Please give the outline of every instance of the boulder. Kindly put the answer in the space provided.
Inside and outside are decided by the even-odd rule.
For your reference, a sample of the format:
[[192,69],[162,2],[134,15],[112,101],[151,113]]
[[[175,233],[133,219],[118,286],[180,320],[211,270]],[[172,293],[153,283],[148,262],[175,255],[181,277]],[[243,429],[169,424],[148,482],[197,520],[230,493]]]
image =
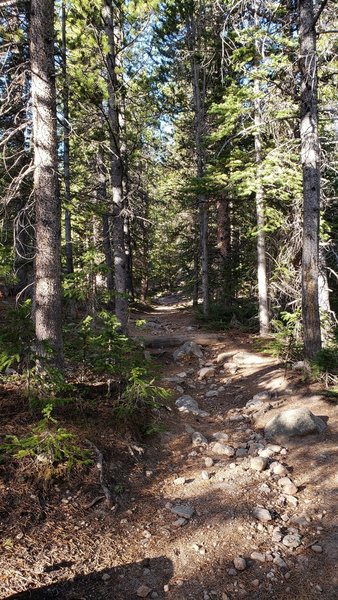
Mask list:
[[323,432],[327,427],[326,423],[321,418],[316,416],[306,407],[284,410],[274,417],[266,424],[264,433],[267,438],[278,438],[303,436],[310,434]]

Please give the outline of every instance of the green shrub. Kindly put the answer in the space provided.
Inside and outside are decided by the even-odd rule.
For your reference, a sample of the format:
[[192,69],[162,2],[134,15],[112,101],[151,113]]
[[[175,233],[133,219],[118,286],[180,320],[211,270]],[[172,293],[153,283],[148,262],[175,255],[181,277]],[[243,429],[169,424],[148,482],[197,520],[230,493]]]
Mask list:
[[0,446],[0,455],[9,455],[18,460],[29,457],[38,465],[48,472],[52,468],[54,468],[61,464],[68,470],[77,465],[87,465],[92,463],[89,450],[81,449],[75,442],[75,436],[63,428],[59,426],[58,422],[52,415],[53,406],[51,403],[42,410],[43,418],[32,428],[31,432],[20,438],[14,435],[5,436],[5,440]]
[[150,379],[146,370],[141,368],[136,367],[131,369],[127,384],[116,403],[114,410],[115,415],[119,418],[127,421],[136,415],[141,413],[148,409],[159,408],[159,400],[163,400],[170,397],[170,391],[158,386],[154,384],[154,379]]

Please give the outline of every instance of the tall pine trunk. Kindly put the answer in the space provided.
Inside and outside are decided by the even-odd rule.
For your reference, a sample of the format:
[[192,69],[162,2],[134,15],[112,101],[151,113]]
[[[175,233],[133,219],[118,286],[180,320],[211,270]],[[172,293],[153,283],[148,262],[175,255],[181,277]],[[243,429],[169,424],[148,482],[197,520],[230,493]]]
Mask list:
[[34,152],[34,188],[36,223],[35,294],[35,327],[37,343],[37,351],[43,367],[43,359],[46,355],[46,345],[53,351],[52,362],[58,366],[62,366],[61,280],[60,245],[61,214],[58,185],[56,110],[56,100],[54,58],[54,28],[53,24],[54,0],[31,0],[31,11],[30,44],[32,81],[32,105]]
[[314,23],[314,17],[313,0],[299,0],[299,6],[300,12],[299,17],[300,21],[299,26],[300,52],[299,62],[301,75],[301,99],[300,120],[301,156],[303,175],[303,245],[302,268],[302,310],[304,334],[304,343],[305,357],[312,360],[321,348],[321,333],[318,288],[319,264],[319,233],[320,211],[320,148],[318,132],[317,81],[316,33]]
[[[256,207],[257,229],[257,269],[258,291],[259,315],[259,323],[260,335],[264,337],[269,333],[268,289],[267,276],[266,253],[265,218],[265,211],[264,190],[262,180],[262,128],[263,122],[262,113],[261,88],[257,73],[254,80],[254,110],[255,132],[254,140],[255,148],[256,178]],[[258,68],[261,60],[261,42],[255,39],[255,67]],[[259,18],[258,13],[259,3],[255,0],[255,15],[254,13],[255,26],[259,26]]]
[[66,273],[73,273],[73,254],[72,237],[71,214],[69,208],[71,199],[70,184],[70,137],[69,114],[69,90],[67,78],[67,51],[66,28],[66,9],[65,4],[63,1],[61,12],[62,53],[62,67],[63,87],[62,91],[63,107],[63,132],[64,136],[63,143],[64,195],[66,204],[64,221],[65,231],[66,266]]
[[106,34],[108,41],[107,69],[108,81],[108,111],[110,130],[111,168],[111,176],[113,199],[113,246],[114,258],[115,296],[115,313],[120,325],[122,331],[127,334],[128,314],[126,262],[124,234],[123,197],[123,164],[121,154],[120,129],[118,103],[117,95],[118,91],[118,84],[116,64],[116,56],[115,37],[113,5],[111,0],[105,0],[103,14]]

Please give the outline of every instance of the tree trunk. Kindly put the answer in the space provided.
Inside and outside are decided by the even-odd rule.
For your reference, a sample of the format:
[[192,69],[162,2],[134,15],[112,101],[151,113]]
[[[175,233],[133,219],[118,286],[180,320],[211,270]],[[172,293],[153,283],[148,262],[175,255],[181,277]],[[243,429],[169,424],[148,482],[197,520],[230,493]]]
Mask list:
[[[267,335],[269,331],[268,289],[267,278],[266,253],[265,224],[265,211],[264,190],[262,182],[262,135],[261,133],[263,121],[262,116],[262,104],[260,96],[261,91],[259,80],[256,75],[254,82],[254,110],[255,132],[254,140],[255,144],[256,184],[256,206],[257,228],[257,268],[258,290],[259,316],[259,323],[260,335],[263,337]],[[255,65],[257,69],[261,60],[261,52],[260,41],[255,40]],[[254,18],[256,26],[259,26],[258,3],[256,0]]]
[[124,238],[123,195],[123,165],[121,156],[119,115],[117,95],[118,85],[116,67],[116,54],[114,32],[114,23],[113,6],[111,0],[105,0],[103,14],[109,50],[107,57],[108,85],[108,111],[110,130],[111,164],[111,175],[113,198],[113,240],[114,262],[115,290],[115,313],[120,325],[122,331],[127,334],[128,314],[127,288],[126,281],[126,262]]
[[52,351],[51,362],[60,367],[62,366],[62,329],[61,306],[60,224],[61,216],[58,183],[55,74],[54,67],[54,28],[53,24],[54,0],[31,0],[31,11],[30,45],[32,78],[32,103],[34,154],[34,187],[36,222],[35,296],[35,327],[37,342],[37,351],[42,367],[49,346]]
[[[205,68],[201,70],[200,59],[200,55],[202,51],[202,25],[201,21],[202,15],[202,10],[199,5],[197,15],[192,14],[187,22],[188,38],[188,44],[191,57],[190,58],[193,95],[194,117],[195,124],[194,128],[195,136],[196,170],[196,175],[199,180],[204,176],[205,164],[205,151],[203,143],[203,137],[205,133],[206,123],[205,105],[206,83],[206,77]],[[203,307],[203,311],[206,316],[209,312],[209,290],[208,267],[208,201],[204,194],[201,192],[197,194],[197,204],[199,216],[200,245],[201,261],[201,286]]]
[[231,261],[231,202],[224,196],[217,201],[217,249],[219,253],[221,263],[220,267],[221,277],[221,282],[219,295],[219,299],[227,305],[231,303],[232,292],[233,282],[232,284]]
[[[109,295],[109,304],[111,304],[113,299],[114,285],[113,262],[110,233],[110,222],[108,213],[104,212],[102,216],[102,226],[103,250],[107,272],[106,277],[107,290]],[[108,201],[107,198],[106,172],[101,145],[99,144],[97,155],[98,192],[98,200],[103,206],[107,206]]]
[[66,266],[66,272],[69,274],[74,272],[73,263],[72,230],[71,223],[71,215],[69,207],[71,201],[70,182],[70,150],[69,103],[69,90],[67,78],[67,55],[66,32],[66,9],[64,1],[61,8],[62,35],[62,65],[63,87],[62,91],[63,107],[63,129],[64,137],[63,141],[64,195],[66,204],[64,221],[65,229]]
[[303,175],[303,245],[302,268],[302,307],[305,357],[312,360],[321,348],[321,333],[318,288],[319,256],[320,187],[320,147],[318,133],[318,125],[316,55],[316,34],[314,22],[313,0],[299,0],[300,16],[299,34],[300,42],[300,54],[299,61],[301,76],[301,97],[300,120],[301,156]]

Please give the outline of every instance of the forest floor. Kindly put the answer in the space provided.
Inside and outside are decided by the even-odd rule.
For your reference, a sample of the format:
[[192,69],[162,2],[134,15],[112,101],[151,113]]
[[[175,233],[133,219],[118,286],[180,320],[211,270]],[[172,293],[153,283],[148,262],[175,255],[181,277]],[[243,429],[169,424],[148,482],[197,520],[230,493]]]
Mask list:
[[[89,438],[103,454],[105,474],[117,495],[117,504],[111,510],[102,502],[92,502],[102,493],[97,466],[71,474],[66,481],[36,482],[21,468],[1,468],[0,473],[0,598],[131,600],[144,597],[171,600],[232,600],[236,598],[292,600],[338,599],[338,521],[337,490],[338,408],[321,395],[319,384],[305,384],[299,371],[287,370],[276,359],[254,352],[254,337],[238,332],[211,333],[196,324],[192,310],[168,300],[150,312],[134,315],[134,319],[145,319],[145,326],[137,335],[143,336],[157,366],[161,385],[172,389],[172,395],[154,412],[154,434],[135,441],[130,433],[119,431],[113,423],[108,399],[97,399],[95,408],[81,410],[65,424],[84,440]],[[261,472],[252,468],[251,457],[269,444],[263,437],[265,422],[281,410],[306,405],[316,415],[325,417],[329,426],[324,433],[289,440],[268,448],[270,466]],[[33,421],[16,384],[2,383],[0,391],[1,413],[1,433],[23,433]],[[173,360],[174,345],[191,339],[201,346],[203,358],[191,356],[180,363]],[[185,394],[192,396],[207,415],[178,412],[174,400]],[[285,493],[270,463],[284,465],[284,470],[297,488]],[[258,392],[267,392],[262,410],[253,413],[244,406]],[[220,433],[233,456],[218,455],[213,445]],[[271,520],[262,522],[255,517],[257,507],[269,509]],[[233,357],[240,352],[247,362],[236,368]],[[203,379],[199,369],[210,366],[209,372]],[[215,362],[220,353],[226,354],[221,362]],[[292,547],[284,544],[287,535]],[[200,432],[206,440],[193,433]]]

